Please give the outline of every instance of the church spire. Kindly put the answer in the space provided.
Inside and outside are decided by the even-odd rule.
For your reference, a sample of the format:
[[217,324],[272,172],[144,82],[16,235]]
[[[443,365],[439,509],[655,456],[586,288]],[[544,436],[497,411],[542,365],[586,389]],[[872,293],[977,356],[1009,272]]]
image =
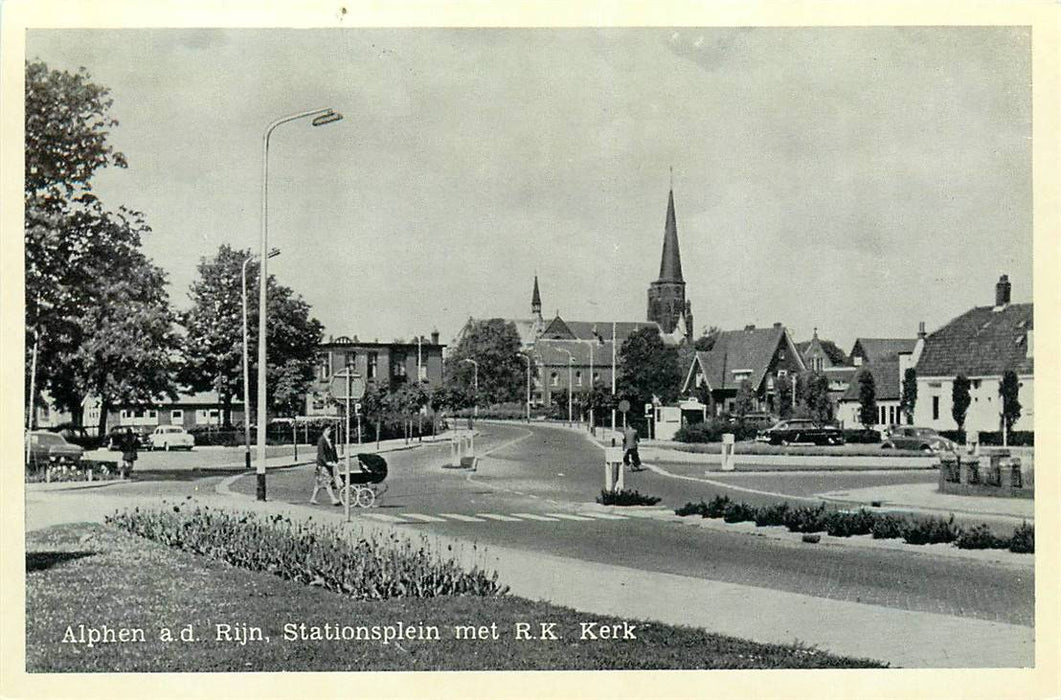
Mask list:
[[538,277],[535,273],[534,280],[534,284],[532,296],[532,315],[541,316],[541,308],[542,304],[539,290]]
[[673,189],[670,189],[668,205],[666,216],[665,231],[659,277],[659,281],[668,282],[683,282],[679,247],[674,206]]

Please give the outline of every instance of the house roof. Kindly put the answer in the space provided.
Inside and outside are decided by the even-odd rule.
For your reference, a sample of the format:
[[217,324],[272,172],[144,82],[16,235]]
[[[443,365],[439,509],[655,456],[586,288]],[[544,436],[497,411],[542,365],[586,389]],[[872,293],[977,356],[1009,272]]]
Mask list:
[[848,387],[841,399],[843,401],[859,401],[861,375],[868,372],[873,376],[875,383],[875,397],[877,401],[896,400],[901,399],[901,385],[899,365],[898,360],[888,361],[864,365],[856,370],[850,379]]
[[[593,340],[599,337],[611,341],[613,321],[566,321],[557,315],[553,320],[548,323],[542,337],[548,339],[568,339]],[[636,331],[645,328],[653,328],[659,330],[658,324],[648,321],[614,321],[616,340],[621,343]]]
[[927,337],[916,370],[919,377],[953,377],[963,373],[966,377],[1002,375],[1006,370],[1013,370],[1021,374],[1031,374],[1033,370],[1033,358],[1028,355],[1028,332],[1033,330],[1033,303],[1007,305],[1003,307],[976,307],[952,320],[947,324]]
[[856,356],[858,350],[861,349],[861,354],[865,363],[870,364],[894,359],[901,353],[910,353],[914,352],[918,339],[857,338],[850,354],[852,358]]
[[820,350],[829,360],[835,366],[841,366],[849,364],[848,356],[832,341],[815,337],[810,340],[796,343],[796,347],[804,361],[809,357],[812,350]]
[[778,346],[787,336],[784,327],[756,328],[732,331],[721,331],[711,352],[697,351],[696,356],[711,390],[736,389],[740,383],[735,380],[734,370],[747,370],[751,372],[749,378],[754,388],[760,385]]

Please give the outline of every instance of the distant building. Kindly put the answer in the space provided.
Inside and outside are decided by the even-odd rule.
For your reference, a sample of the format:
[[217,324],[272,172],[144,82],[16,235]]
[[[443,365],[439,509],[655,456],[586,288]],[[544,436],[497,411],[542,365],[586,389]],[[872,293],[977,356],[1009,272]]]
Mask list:
[[917,344],[917,338],[886,339],[878,338],[857,338],[850,354],[851,364],[857,367],[866,364],[872,364],[896,360],[901,353],[913,353]]
[[367,342],[344,336],[332,338],[320,345],[313,386],[306,396],[306,415],[334,415],[336,407],[329,404],[329,397],[341,393],[343,379],[336,378],[336,374],[350,366],[364,381],[367,389],[374,387],[387,391],[394,390],[407,383],[420,380],[437,387],[442,385],[443,357],[444,344],[439,343],[439,335],[436,330],[428,337],[421,336],[412,342]]
[[705,387],[709,397],[708,414],[715,415],[732,412],[737,394],[742,382],[746,380],[750,382],[755,398],[755,410],[774,413],[779,409],[777,383],[778,378],[790,379],[806,369],[802,359],[787,331],[779,322],[768,328],[757,328],[753,325],[746,326],[743,330],[721,331],[711,351],[697,351],[683,384],[682,393],[692,396]]
[[996,285],[994,306],[976,307],[957,317],[924,339],[924,346],[916,365],[918,393],[915,409],[915,425],[952,430],[958,428],[951,412],[953,381],[960,374],[971,380],[971,401],[964,424],[967,431],[997,431],[1001,429],[1001,401],[999,386],[1004,373],[1010,369],[1017,374],[1020,385],[1018,399],[1022,407],[1022,414],[1014,430],[1034,430],[1034,305],[1030,303],[1011,304],[1011,285],[1007,275],[1002,275]]
[[861,375],[872,374],[874,382],[877,411],[874,420],[870,422],[869,427],[880,430],[891,426],[905,423],[900,408],[902,384],[902,372],[898,357],[894,360],[884,361],[853,368],[853,374],[843,395],[838,402],[837,417],[846,427],[856,428],[862,425],[860,410]]
[[693,317],[690,303],[685,296],[685,282],[683,278],[672,189],[669,194],[659,278],[650,284],[648,291],[648,304],[647,319],[660,327],[661,333],[668,335],[677,333],[691,342],[693,333]]

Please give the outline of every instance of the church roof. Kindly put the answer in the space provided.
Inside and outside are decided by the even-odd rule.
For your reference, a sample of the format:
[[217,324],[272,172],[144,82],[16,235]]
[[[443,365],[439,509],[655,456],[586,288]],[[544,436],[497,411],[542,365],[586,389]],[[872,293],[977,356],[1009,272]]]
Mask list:
[[659,278],[660,282],[683,282],[681,263],[674,206],[673,190],[670,190],[666,218],[664,239]]
[[[552,321],[548,323],[542,335],[543,339],[591,340],[597,338],[611,340],[613,321],[566,321],[557,315]],[[650,321],[615,321],[615,336],[618,342],[622,342],[635,332],[644,328],[652,328],[659,330],[658,324]]]
[[534,284],[532,298],[532,308],[541,308],[541,299],[539,289],[538,278],[536,274],[534,277]]

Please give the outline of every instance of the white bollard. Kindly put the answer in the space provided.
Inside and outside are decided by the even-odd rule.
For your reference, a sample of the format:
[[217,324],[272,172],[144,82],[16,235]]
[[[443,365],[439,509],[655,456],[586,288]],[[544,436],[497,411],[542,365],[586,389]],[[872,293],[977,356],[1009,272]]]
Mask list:
[[734,457],[735,449],[735,434],[727,433],[722,435],[722,462],[721,467],[722,471],[733,471],[735,468],[735,461]]
[[622,489],[622,449],[619,447],[606,447],[604,463],[605,471],[605,491],[611,492],[616,488]]

